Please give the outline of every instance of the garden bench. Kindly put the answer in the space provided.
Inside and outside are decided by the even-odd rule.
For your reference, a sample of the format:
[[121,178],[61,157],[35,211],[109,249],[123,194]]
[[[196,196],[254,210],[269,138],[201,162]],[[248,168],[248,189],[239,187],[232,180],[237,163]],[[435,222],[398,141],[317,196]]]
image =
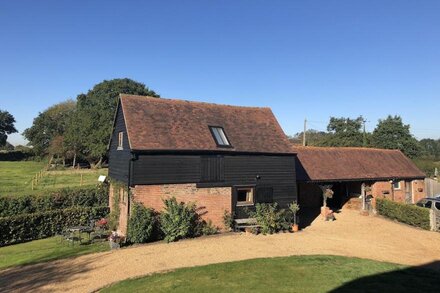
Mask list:
[[244,219],[235,219],[234,222],[234,231],[239,231],[246,230],[246,228],[250,228],[252,229],[256,228],[257,229],[261,228],[261,226],[257,224],[257,222],[255,218],[248,218]]

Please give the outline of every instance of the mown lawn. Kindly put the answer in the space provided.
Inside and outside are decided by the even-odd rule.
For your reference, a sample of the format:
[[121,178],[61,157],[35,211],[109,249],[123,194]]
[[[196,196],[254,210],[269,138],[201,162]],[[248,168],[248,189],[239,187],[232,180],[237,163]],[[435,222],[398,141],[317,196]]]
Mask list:
[[293,257],[258,259],[190,268],[179,269],[170,273],[157,274],[137,279],[126,280],[104,289],[100,292],[239,292],[394,292],[438,292],[440,285],[440,274],[434,271],[421,269],[409,268],[399,265],[362,259],[333,256],[295,256]]
[[46,162],[22,161],[17,162],[0,162],[0,196],[5,195],[13,195],[36,194],[44,193],[48,191],[53,191],[61,188],[72,187],[76,187],[81,185],[81,174],[82,176],[82,186],[91,186],[97,184],[99,175],[107,175],[107,169],[101,169],[93,170],[89,169],[75,170],[51,171],[45,172],[43,178],[40,179],[38,184],[37,184],[32,191],[32,180],[37,172],[45,168]]
[[0,248],[0,270],[10,267],[48,261],[58,259],[71,257],[91,253],[109,250],[109,245],[107,241],[92,243],[94,244],[80,245],[76,244],[73,246],[66,243],[60,243],[60,237],[52,237],[44,239],[3,247]]

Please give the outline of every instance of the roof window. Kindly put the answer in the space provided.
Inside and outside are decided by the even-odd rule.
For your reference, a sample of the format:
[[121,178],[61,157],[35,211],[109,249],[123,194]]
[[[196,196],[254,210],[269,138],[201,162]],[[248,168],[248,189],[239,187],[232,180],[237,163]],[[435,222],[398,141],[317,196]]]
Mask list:
[[210,129],[215,141],[216,141],[217,146],[224,147],[231,147],[230,143],[222,127],[214,126],[209,126]]

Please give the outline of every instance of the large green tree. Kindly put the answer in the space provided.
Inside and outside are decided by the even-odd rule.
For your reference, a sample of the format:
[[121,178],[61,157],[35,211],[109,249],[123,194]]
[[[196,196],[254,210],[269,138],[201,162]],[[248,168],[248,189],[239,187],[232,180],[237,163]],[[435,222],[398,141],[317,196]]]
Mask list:
[[81,153],[93,164],[100,164],[102,160],[107,154],[107,146],[111,134],[113,121],[116,109],[119,93],[158,97],[160,96],[141,83],[126,78],[122,79],[105,80],[96,85],[86,94],[80,94],[77,98],[77,108],[76,121],[71,123],[76,127],[75,135],[80,135],[81,139]]
[[[307,130],[306,131],[306,145],[309,146],[321,146],[324,142],[331,134],[328,133],[323,131],[319,131],[314,129],[309,129]],[[291,142],[296,145],[302,145],[303,143],[303,132],[299,132],[294,135],[295,136],[290,136],[288,137]]]
[[17,130],[14,125],[16,121],[14,117],[9,112],[0,110],[0,147],[5,146],[7,139],[8,135],[17,132]]
[[33,148],[36,155],[43,156],[49,154],[49,147],[52,141],[56,137],[63,136],[67,126],[70,116],[75,112],[76,104],[73,100],[68,100],[52,106],[42,112],[35,118],[31,127],[26,129],[23,133],[24,137],[29,141],[29,143]]
[[422,151],[421,155],[426,158],[430,158],[432,159],[439,160],[440,158],[440,139],[435,140],[433,139],[423,139],[419,141],[420,145],[421,145]]
[[339,146],[343,147],[354,146],[356,147],[361,146],[366,146],[367,144],[365,135],[362,131],[363,122],[364,120],[362,116],[357,117],[359,118],[354,119],[342,117],[341,118],[331,117],[329,123],[327,127],[328,132],[331,133],[319,144],[325,146]]
[[420,145],[410,132],[410,124],[404,124],[400,116],[393,116],[389,115],[386,119],[381,119],[378,123],[372,134],[371,138],[371,142],[372,146],[380,148],[391,149],[397,149],[401,150],[404,154],[411,158],[417,157],[420,153],[421,149]]

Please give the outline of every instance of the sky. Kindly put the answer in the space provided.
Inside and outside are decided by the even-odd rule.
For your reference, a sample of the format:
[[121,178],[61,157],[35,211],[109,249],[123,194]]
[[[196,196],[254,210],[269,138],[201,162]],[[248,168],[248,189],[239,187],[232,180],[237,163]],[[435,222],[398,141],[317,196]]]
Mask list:
[[[103,1],[6,1],[0,0],[0,109],[9,111],[16,119],[16,127],[20,133],[31,125],[38,113],[57,103],[84,93],[103,80],[127,77],[143,83],[164,97],[235,105],[271,107],[286,134],[292,135],[302,130],[305,117],[310,128],[324,131],[330,117],[365,117],[367,130],[372,132],[378,120],[389,115],[400,115],[417,138],[440,138],[440,1],[371,0],[323,1]],[[20,134],[14,134],[7,139],[14,144],[26,143]]]

